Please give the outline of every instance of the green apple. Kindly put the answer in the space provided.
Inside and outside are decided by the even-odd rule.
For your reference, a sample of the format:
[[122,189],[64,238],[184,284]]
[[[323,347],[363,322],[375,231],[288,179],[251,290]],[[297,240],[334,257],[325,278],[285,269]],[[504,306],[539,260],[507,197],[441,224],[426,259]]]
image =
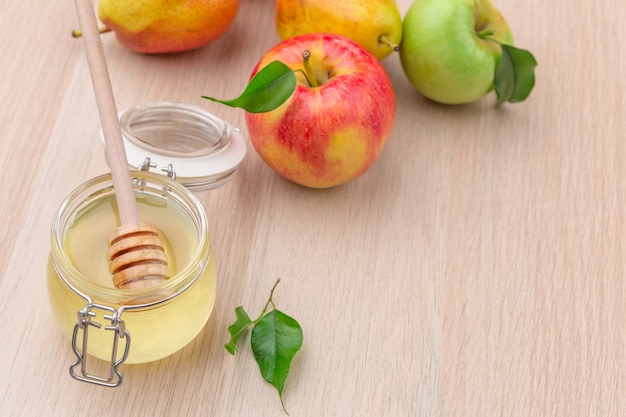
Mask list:
[[501,44],[513,45],[513,37],[507,22],[497,8],[488,0],[416,0],[407,11],[403,23],[403,37],[400,47],[400,55],[402,67],[411,84],[423,95],[435,101],[447,104],[462,104],[478,100],[494,89],[494,75],[502,53]]

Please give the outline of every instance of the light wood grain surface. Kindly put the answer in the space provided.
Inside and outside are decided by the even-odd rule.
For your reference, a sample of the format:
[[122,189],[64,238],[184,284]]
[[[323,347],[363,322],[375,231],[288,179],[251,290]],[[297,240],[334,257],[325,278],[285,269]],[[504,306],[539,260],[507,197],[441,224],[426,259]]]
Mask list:
[[[75,381],[67,373],[74,354],[50,314],[45,283],[51,220],[62,199],[80,183],[107,171],[99,136],[99,120],[81,42],[69,36],[78,23],[72,1],[0,1],[0,162],[2,177],[0,223],[0,416],[283,416],[275,390],[263,381],[248,346],[233,358],[223,348],[236,305],[259,311],[277,277],[283,278],[274,297],[280,309],[298,319],[304,330],[304,346],[294,361],[285,390],[285,401],[291,416],[481,416],[626,416],[625,328],[626,142],[626,46],[624,2],[609,0],[588,1],[497,0],[514,31],[517,44],[532,51],[539,62],[536,88],[527,102],[495,110],[493,94],[474,104],[454,107],[438,105],[421,98],[405,79],[396,54],[384,61],[397,93],[398,115],[394,133],[372,170],[348,185],[324,191],[307,190],[280,178],[250,149],[234,181],[221,188],[198,194],[209,216],[219,276],[218,299],[214,313],[199,337],[177,354],[152,364],[123,366],[124,384],[115,390]],[[238,96],[257,60],[277,41],[271,0],[243,0],[235,24],[224,37],[197,51],[166,56],[144,56],[128,51],[110,34],[102,37],[119,109],[145,102],[167,100],[199,105],[246,131],[243,112],[200,99],[201,94],[227,98]],[[411,2],[403,0],[398,3],[403,15]]]

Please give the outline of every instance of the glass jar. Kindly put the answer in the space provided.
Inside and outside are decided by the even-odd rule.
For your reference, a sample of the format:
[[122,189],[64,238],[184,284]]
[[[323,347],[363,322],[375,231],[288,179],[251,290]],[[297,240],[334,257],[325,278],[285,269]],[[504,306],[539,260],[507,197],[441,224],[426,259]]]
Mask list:
[[[167,177],[143,171],[131,171],[140,219],[153,223],[163,235],[170,265],[175,273],[164,283],[146,289],[118,289],[114,287],[108,268],[107,252],[109,235],[117,227],[118,215],[112,180],[110,174],[91,179],[78,187],[66,197],[53,219],[47,283],[50,302],[55,319],[63,332],[71,341],[77,360],[69,369],[72,376],[81,380],[109,386],[118,386],[123,378],[117,367],[122,363],[144,363],[165,357],[179,350],[190,342],[201,331],[211,314],[216,296],[216,264],[211,252],[209,229],[205,212],[198,200],[188,189]],[[91,356],[106,361],[105,375],[97,375],[91,371]]]

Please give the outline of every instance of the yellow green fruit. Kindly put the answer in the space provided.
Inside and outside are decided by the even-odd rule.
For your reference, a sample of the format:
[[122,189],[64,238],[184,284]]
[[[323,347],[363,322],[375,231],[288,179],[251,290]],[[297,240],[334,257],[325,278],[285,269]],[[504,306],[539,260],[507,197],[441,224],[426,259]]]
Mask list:
[[276,26],[279,36],[284,40],[299,35],[313,33],[329,33],[341,35],[351,38],[375,56],[380,60],[386,57],[394,51],[394,47],[400,44],[402,36],[402,19],[395,0],[343,0],[339,1],[319,0],[275,0],[275,14]]
[[232,24],[237,14],[240,0],[101,0],[98,11],[99,17],[106,27],[114,31],[118,40],[129,49],[143,53],[168,53],[185,51],[198,48],[207,44],[224,34]]

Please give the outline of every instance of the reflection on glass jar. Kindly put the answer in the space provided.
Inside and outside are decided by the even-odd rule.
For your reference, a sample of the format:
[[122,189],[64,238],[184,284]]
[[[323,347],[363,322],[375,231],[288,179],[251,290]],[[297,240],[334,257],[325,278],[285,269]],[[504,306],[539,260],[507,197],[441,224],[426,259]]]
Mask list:
[[[123,360],[127,363],[143,363],[163,358],[179,350],[192,341],[205,325],[212,311],[216,295],[216,264],[211,252],[208,225],[204,210],[195,197],[181,185],[162,176],[144,172],[132,171],[140,218],[155,225],[163,235],[174,276],[164,283],[147,289],[127,290],[114,288],[108,265],[107,255],[109,234],[118,226],[118,217],[112,181],[109,174],[95,178],[78,187],[64,200],[53,221],[51,251],[47,278],[49,298],[54,316],[63,333],[74,342],[73,347],[81,363],[91,356],[111,362],[111,367],[117,375],[116,362]],[[104,384],[116,385],[115,376],[113,372],[103,378]],[[123,350],[128,346],[127,358]]]

